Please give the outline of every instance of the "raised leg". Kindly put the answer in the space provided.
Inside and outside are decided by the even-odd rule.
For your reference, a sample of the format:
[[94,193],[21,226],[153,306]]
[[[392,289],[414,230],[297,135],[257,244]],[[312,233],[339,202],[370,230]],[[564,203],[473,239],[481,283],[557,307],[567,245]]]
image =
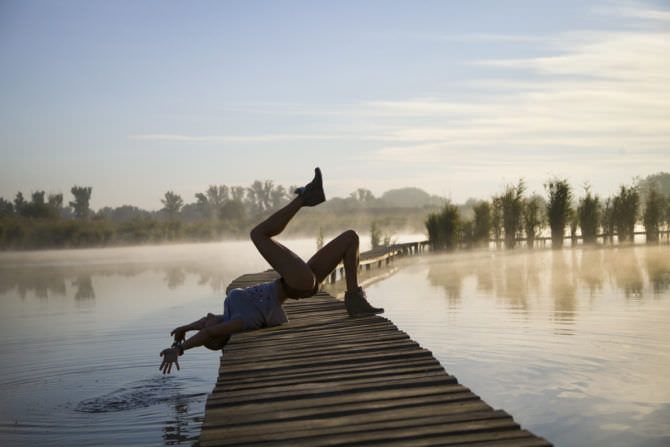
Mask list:
[[291,219],[303,205],[303,198],[299,196],[288,204],[270,216],[251,230],[251,239],[261,254],[272,267],[281,275],[288,286],[297,290],[312,290],[315,285],[315,276],[308,264],[292,251],[272,238],[282,232]]
[[347,290],[352,291],[358,288],[359,243],[359,238],[356,232],[352,230],[348,230],[338,236],[323,247],[315,254],[311,257],[307,263],[316,277],[317,284],[324,280],[342,260],[344,266]]

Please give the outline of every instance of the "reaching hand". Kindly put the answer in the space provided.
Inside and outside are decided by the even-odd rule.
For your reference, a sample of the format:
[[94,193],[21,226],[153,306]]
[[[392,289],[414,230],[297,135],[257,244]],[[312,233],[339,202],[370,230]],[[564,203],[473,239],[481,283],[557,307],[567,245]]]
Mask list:
[[160,365],[159,370],[162,370],[163,374],[170,373],[173,362],[178,370],[180,370],[178,361],[179,353],[176,348],[168,348],[163,350],[160,354],[163,358],[162,364]]
[[183,327],[183,326],[176,327],[178,328],[173,329],[170,335],[174,336],[174,338],[176,342],[183,342],[185,339],[186,331]]

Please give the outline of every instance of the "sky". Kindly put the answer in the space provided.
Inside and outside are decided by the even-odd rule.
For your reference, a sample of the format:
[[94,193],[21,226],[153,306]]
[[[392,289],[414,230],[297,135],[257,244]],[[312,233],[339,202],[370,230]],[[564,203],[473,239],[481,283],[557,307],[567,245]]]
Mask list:
[[69,194],[71,185],[93,186],[92,207],[132,205],[159,210],[162,194],[171,189],[189,202],[210,184],[248,185],[256,179],[270,179],[287,186],[308,182],[316,165],[323,169],[327,196],[345,196],[361,186],[378,195],[388,189],[412,186],[462,202],[470,197],[487,198],[523,177],[530,192],[544,193],[543,184],[551,177],[567,178],[580,194],[586,181],[599,194],[608,195],[634,178],[670,169],[670,1],[366,1],[65,1],[0,0],[0,196],[11,200],[19,190]]

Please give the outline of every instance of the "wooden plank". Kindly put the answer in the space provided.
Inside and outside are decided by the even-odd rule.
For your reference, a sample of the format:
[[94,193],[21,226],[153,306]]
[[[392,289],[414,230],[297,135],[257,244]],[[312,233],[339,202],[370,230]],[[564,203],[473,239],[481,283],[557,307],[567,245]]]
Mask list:
[[229,423],[245,423],[272,420],[289,420],[316,417],[337,417],[350,414],[357,414],[384,409],[403,408],[423,406],[431,406],[440,407],[446,404],[467,401],[480,401],[478,397],[472,393],[441,393],[431,390],[415,395],[409,390],[403,393],[400,389],[396,394],[402,397],[391,398],[385,393],[379,393],[381,398],[377,399],[370,395],[358,397],[347,402],[341,402],[334,399],[327,405],[320,405],[321,401],[317,399],[310,399],[298,402],[284,401],[277,405],[256,404],[229,406],[206,406],[206,412],[209,417],[225,420]]
[[478,418],[469,414],[469,421],[455,421],[441,415],[418,418],[343,426],[327,429],[318,429],[271,432],[259,432],[236,436],[234,445],[256,445],[262,443],[266,445],[272,445],[278,443],[289,443],[296,446],[331,445],[339,445],[374,441],[381,442],[391,439],[411,438],[429,435],[460,434],[466,432],[518,429],[518,425],[509,417],[495,417],[490,413],[480,414]]
[[[548,442],[519,427],[507,413],[492,408],[445,371],[434,357],[388,320],[379,316],[349,318],[342,302],[322,292],[311,299],[285,303],[290,322],[283,326],[235,335],[224,349],[216,385],[206,404],[206,411],[199,442],[200,446],[231,445],[247,446],[258,445],[325,446],[344,445],[401,445],[405,446],[452,445],[547,446]],[[270,271],[240,277],[231,283],[228,289],[276,279],[276,273]],[[421,243],[367,254],[367,259],[371,260],[420,251]]]
[[479,403],[479,410],[467,411],[473,407],[460,407],[466,411],[436,414],[408,409],[372,412],[363,415],[345,416],[337,418],[322,418],[304,419],[287,422],[278,422],[268,421],[255,424],[227,426],[208,426],[208,434],[211,435],[216,430],[225,430],[229,436],[245,436],[254,435],[261,431],[272,433],[292,432],[298,430],[314,433],[323,433],[331,431],[358,431],[374,425],[380,428],[382,424],[390,424],[397,427],[402,426],[420,425],[426,419],[440,419],[440,423],[456,422],[503,418],[512,418],[503,411],[491,409]]

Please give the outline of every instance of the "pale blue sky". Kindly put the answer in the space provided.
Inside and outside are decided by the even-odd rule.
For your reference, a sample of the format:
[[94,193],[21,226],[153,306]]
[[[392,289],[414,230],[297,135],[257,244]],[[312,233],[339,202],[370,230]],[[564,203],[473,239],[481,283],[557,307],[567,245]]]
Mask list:
[[271,179],[286,185],[307,181],[315,164],[323,167],[328,196],[343,196],[361,186],[378,194],[393,187],[414,186],[461,201],[469,197],[487,197],[523,176],[532,190],[542,192],[542,183],[552,175],[569,178],[576,187],[588,179],[597,193],[608,194],[633,177],[670,169],[670,2],[498,1],[209,2],[123,1],[0,1],[0,196],[11,199],[17,191],[43,190],[68,194],[71,184],[94,186],[92,206],[131,204],[157,210],[163,192],[173,189],[188,201],[210,184],[248,184],[257,179]]

